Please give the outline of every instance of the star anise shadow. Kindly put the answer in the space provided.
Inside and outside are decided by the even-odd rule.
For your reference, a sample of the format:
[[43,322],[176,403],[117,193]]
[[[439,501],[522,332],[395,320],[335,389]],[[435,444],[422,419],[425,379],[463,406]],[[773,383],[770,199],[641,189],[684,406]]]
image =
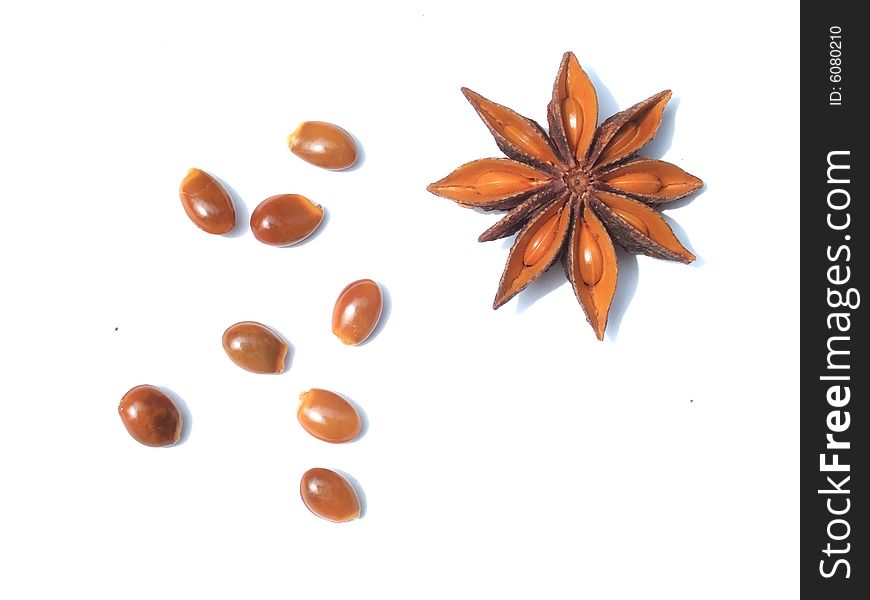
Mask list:
[[681,241],[686,248],[696,256],[695,261],[690,265],[690,268],[698,268],[705,265],[703,258],[699,256],[690,239],[685,231],[676,221],[672,219],[666,214],[662,214],[662,216],[675,233],[680,236]]
[[639,274],[638,255],[632,254],[617,246],[616,250],[619,267],[618,283],[611,307],[606,334],[610,341],[614,341],[618,336],[625,313],[635,294],[638,286]]
[[641,150],[641,154],[652,158],[661,159],[670,148],[672,144],[675,134],[675,116],[681,101],[679,96],[673,95],[663,113],[663,118],[655,137],[645,146]]
[[561,267],[558,263],[550,268],[527,287],[525,291],[517,297],[516,312],[518,314],[522,313],[542,298],[560,287],[569,283],[565,276]]
[[593,68],[587,67],[584,70],[592,83],[597,95],[599,116],[599,121],[622,110],[619,106],[618,102],[609,89],[599,77]]

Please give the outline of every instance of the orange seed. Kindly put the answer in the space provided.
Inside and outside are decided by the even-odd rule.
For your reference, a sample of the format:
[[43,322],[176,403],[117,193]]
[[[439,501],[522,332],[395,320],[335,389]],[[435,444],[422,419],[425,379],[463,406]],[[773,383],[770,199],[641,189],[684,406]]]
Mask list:
[[315,515],[326,520],[334,522],[346,522],[360,517],[361,509],[359,497],[351,484],[342,476],[334,471],[323,468],[311,468],[303,474],[300,484],[300,494],[305,505]]
[[288,138],[288,146],[293,153],[310,164],[331,170],[339,170],[348,168],[356,162],[358,154],[356,144],[352,136],[342,128],[330,123],[318,121],[307,121],[300,124],[297,128]]

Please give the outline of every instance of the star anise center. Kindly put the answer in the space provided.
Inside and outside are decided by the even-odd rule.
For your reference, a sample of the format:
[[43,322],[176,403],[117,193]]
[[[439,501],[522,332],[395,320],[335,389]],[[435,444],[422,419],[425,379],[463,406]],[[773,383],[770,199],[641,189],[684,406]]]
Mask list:
[[585,192],[591,189],[595,182],[595,174],[583,166],[572,170],[566,173],[563,178],[568,188],[578,196],[583,196]]

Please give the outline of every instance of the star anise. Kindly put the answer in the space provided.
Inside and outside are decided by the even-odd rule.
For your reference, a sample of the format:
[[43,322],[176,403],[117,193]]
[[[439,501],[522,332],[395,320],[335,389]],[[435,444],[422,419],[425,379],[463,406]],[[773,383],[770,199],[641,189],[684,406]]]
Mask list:
[[689,263],[696,258],[678,240],[667,223],[653,207],[684,197],[701,186],[702,181],[670,163],[643,157],[636,152],[655,136],[672,92],[665,90],[605,120],[597,129],[598,107],[596,91],[572,52],[566,53],[562,60],[548,108],[549,137],[539,124],[466,88],[461,89],[492,133],[498,146],[509,158],[486,158],[467,163],[426,189],[466,207],[510,211],[480,236],[479,241],[491,241],[518,233],[509,255],[492,308],[499,308],[561,258],[566,275],[599,340],[603,338],[617,282],[618,268],[613,240],[629,252]]

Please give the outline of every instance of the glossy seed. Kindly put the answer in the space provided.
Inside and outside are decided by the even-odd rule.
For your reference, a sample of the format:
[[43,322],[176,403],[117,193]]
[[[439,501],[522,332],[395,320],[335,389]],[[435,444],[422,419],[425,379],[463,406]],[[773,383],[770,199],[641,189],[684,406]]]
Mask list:
[[645,235],[648,235],[649,231],[647,225],[636,215],[624,210],[617,208],[611,208],[617,215],[630,225]]
[[536,123],[525,118],[508,108],[495,103],[466,88],[462,88],[463,93],[491,130],[499,143],[506,142],[511,148],[509,154],[519,153],[532,159],[536,162],[555,164],[559,161],[545,136]]
[[525,249],[523,256],[523,263],[529,267],[533,266],[539,262],[550,250],[557,233],[561,215],[561,210],[551,217],[538,229],[530,240]]
[[313,233],[323,220],[324,212],[321,206],[315,204],[304,196],[295,194],[283,194],[269,197],[256,207],[251,216],[251,228],[255,238],[266,244],[276,246],[286,246],[302,241]]
[[638,133],[638,125],[634,122],[628,122],[608,144],[602,155],[609,157],[617,155],[625,148],[629,146],[634,140]]
[[341,292],[335,304],[332,319],[332,331],[344,344],[355,345],[362,343],[375,329],[380,318],[383,306],[383,299],[381,291],[377,283],[369,279],[363,279],[351,283]]
[[314,437],[330,443],[342,443],[352,441],[361,432],[361,419],[356,409],[349,401],[337,394],[323,389],[314,388],[306,392],[301,393],[299,397],[301,401],[297,411],[297,418],[301,426]]
[[501,201],[539,188],[552,181],[551,176],[522,163],[505,159],[490,158],[479,160],[464,164],[442,179],[427,186],[427,190],[437,195],[448,198],[462,205],[487,208],[496,206]]
[[179,194],[184,210],[193,223],[202,230],[212,234],[227,234],[235,227],[236,215],[232,199],[227,189],[213,176],[197,168],[191,168],[180,185]]
[[522,129],[512,125],[504,125],[504,136],[518,146],[522,148],[533,148],[541,146],[543,144],[529,135]]
[[579,142],[580,136],[583,129],[583,115],[582,108],[578,101],[572,97],[568,97],[563,100],[561,109],[562,113],[563,125],[570,148],[576,148]]
[[636,173],[625,173],[606,180],[608,184],[625,191],[640,194],[657,194],[663,187],[662,182],[659,177],[651,173],[638,172]]
[[342,476],[334,471],[323,468],[312,468],[303,474],[300,485],[300,493],[305,506],[315,515],[329,521],[336,522],[346,522],[360,517],[361,508],[359,498],[353,486]]
[[475,180],[475,186],[481,195],[493,197],[506,196],[519,193],[534,188],[539,182],[520,173],[515,173],[501,170],[492,170],[481,173]]
[[339,170],[348,168],[356,162],[358,154],[356,144],[353,138],[348,132],[334,124],[317,121],[310,121],[301,123],[288,138],[288,146],[293,153],[310,164],[331,170]]
[[123,396],[118,408],[121,419],[128,433],[137,441],[147,446],[156,447],[170,446],[178,442],[182,434],[183,419],[180,411],[171,399],[160,389],[151,385],[140,385],[131,389]]
[[224,332],[222,340],[223,348],[231,360],[240,367],[251,372],[264,374],[269,373],[280,373],[284,370],[288,347],[287,343],[271,329],[259,323],[253,322],[241,322],[231,326]]
[[601,278],[603,274],[604,262],[602,253],[598,242],[595,238],[589,226],[584,221],[579,225],[581,226],[578,248],[579,271],[582,279],[585,284],[589,286],[594,286]]

